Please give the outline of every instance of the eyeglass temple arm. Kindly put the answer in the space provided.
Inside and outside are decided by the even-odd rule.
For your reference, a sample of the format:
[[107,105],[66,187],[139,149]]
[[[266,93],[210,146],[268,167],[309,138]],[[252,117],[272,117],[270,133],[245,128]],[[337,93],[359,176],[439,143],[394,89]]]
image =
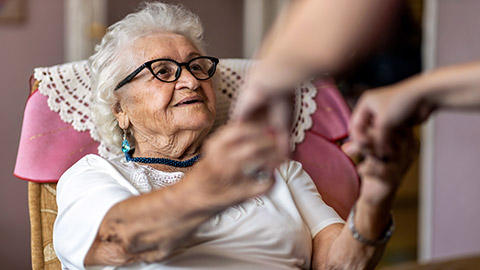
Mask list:
[[145,68],[146,68],[146,63],[144,63],[138,68],[130,74],[123,80],[119,83],[117,85],[114,90],[115,91],[122,87],[124,85],[131,81],[133,78]]

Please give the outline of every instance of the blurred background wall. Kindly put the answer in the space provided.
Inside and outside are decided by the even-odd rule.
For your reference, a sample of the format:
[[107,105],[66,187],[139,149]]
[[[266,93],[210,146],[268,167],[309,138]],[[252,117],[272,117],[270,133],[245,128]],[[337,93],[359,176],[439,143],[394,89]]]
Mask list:
[[[480,144],[478,140],[480,136],[480,113],[468,111],[452,111],[444,110],[433,116],[423,129],[422,140],[423,145],[421,163],[420,221],[419,240],[419,259],[426,261],[434,259],[446,259],[454,257],[480,254],[480,235],[477,231],[480,227],[480,215],[478,209],[480,202]],[[424,68],[428,70],[439,67],[463,63],[474,60],[480,60],[480,36],[479,32],[480,22],[478,15],[480,8],[480,0],[427,0],[425,17]]]
[[[22,0],[24,9],[22,19],[3,21],[1,17],[4,3],[17,0],[0,0],[0,89],[1,93],[0,120],[2,131],[0,138],[2,149],[0,168],[0,239],[4,244],[0,246],[0,269],[30,269],[30,236],[27,203],[27,184],[12,175],[18,146],[24,107],[29,91],[28,81],[34,67],[53,65],[86,58],[91,54],[94,45],[101,37],[105,27],[122,18],[137,7],[141,0]],[[439,46],[424,47],[423,55],[439,52],[428,59],[438,59],[434,66],[459,62],[474,58],[479,59],[479,35],[473,32],[480,24],[475,12],[479,7],[477,0],[404,0],[397,14],[392,14],[392,25],[368,55],[362,58],[337,78],[340,90],[353,107],[359,94],[366,89],[389,84],[421,71],[422,67],[421,57],[423,20],[428,21],[427,25],[436,25],[426,34],[437,33],[433,42]],[[423,221],[421,237],[417,237],[419,202],[419,170],[435,169],[434,176],[448,176],[447,172],[454,172],[454,178],[458,180],[465,176],[464,166],[477,167],[467,162],[476,162],[467,155],[460,160],[441,152],[432,152],[421,166],[416,161],[409,172],[396,200],[394,211],[397,221],[397,231],[388,246],[382,265],[386,265],[417,259],[419,238],[422,247],[424,259],[435,258],[430,255],[460,255],[465,251],[454,246],[460,252],[454,253],[441,247],[448,246],[449,239],[433,240],[435,236],[443,236],[452,232],[446,227],[454,225],[456,219],[442,227],[431,222],[446,220],[452,212],[443,212],[433,204],[422,205],[422,217],[430,217],[430,223]],[[207,49],[210,54],[223,58],[251,57],[276,15],[288,0],[167,0],[172,3],[182,3],[200,16],[204,24]],[[424,138],[428,141],[436,141],[430,147],[437,148],[450,145],[459,152],[473,153],[478,147],[478,143],[471,142],[476,148],[463,143],[461,148],[455,145],[456,134],[448,135],[447,139],[432,136],[452,129],[457,121],[457,117],[435,126],[441,128]],[[441,183],[431,181],[428,190],[435,190],[437,195],[420,193],[423,199],[439,201],[454,188],[451,179],[444,177]],[[464,204],[452,210],[460,214],[461,222],[469,222],[468,217],[477,217],[473,211],[463,211],[470,201],[469,197],[462,197]],[[468,172],[468,185],[463,186],[463,190],[480,191],[473,183],[479,178]],[[423,10],[424,3],[440,3]],[[433,219],[433,213],[440,213],[438,221]],[[433,11],[439,16],[423,16]],[[438,159],[438,155],[444,155],[451,159]],[[429,175],[421,174],[426,178],[431,179]],[[422,238],[429,234],[429,239]]]
[[22,20],[0,21],[0,89],[1,93],[0,118],[1,127],[0,140],[2,152],[0,156],[0,239],[0,269],[30,269],[30,235],[27,204],[27,183],[14,177],[13,173],[21,128],[24,107],[29,91],[29,78],[34,67],[52,65],[63,62],[63,4],[64,0],[44,0],[40,1],[26,1]]

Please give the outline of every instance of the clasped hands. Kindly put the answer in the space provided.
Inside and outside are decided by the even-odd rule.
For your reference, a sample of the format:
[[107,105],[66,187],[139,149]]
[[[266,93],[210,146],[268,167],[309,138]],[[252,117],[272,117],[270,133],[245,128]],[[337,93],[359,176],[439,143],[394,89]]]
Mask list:
[[[413,133],[411,126],[402,125],[404,118],[408,118],[407,112],[400,110],[406,104],[399,104],[396,108],[401,111],[395,116],[395,109],[389,108],[388,112],[394,116],[381,117],[382,110],[370,112],[371,108],[379,105],[390,106],[399,100],[387,90],[375,92],[360,101],[359,106],[354,112],[350,125],[351,130],[350,140],[342,149],[351,157],[360,157],[357,167],[358,174],[362,179],[362,188],[361,193],[370,201],[379,202],[392,201],[403,177],[411,162],[418,153],[418,142]],[[286,157],[289,150],[288,145],[290,126],[290,119],[287,115],[291,114],[289,107],[290,97],[285,93],[258,90],[248,86],[240,97],[234,112],[234,116],[237,120],[256,123],[262,126],[269,126],[274,130],[276,135],[275,140],[277,151]],[[394,122],[389,125],[388,120],[393,117]],[[403,103],[411,102],[407,96]],[[378,121],[387,121],[382,123],[379,125]],[[378,103],[368,106],[373,102]]]

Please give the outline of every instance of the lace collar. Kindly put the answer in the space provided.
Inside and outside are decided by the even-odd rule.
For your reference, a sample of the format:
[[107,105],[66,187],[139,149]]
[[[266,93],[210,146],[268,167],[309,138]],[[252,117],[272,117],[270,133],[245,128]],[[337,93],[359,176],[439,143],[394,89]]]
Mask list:
[[133,162],[126,161],[125,157],[114,159],[110,160],[116,167],[120,169],[130,183],[141,193],[145,193],[172,185],[180,181],[184,176],[184,172],[167,172],[158,170],[147,165],[140,164]]

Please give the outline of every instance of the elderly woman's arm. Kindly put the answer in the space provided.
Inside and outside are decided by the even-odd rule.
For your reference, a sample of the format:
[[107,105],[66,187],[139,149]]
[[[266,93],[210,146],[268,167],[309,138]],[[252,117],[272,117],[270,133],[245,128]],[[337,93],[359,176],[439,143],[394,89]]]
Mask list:
[[198,226],[223,209],[252,197],[258,196],[268,191],[272,185],[274,181],[255,182],[243,174],[242,167],[248,163],[252,156],[258,157],[255,161],[263,168],[272,169],[280,162],[273,143],[267,136],[262,136],[267,131],[257,126],[243,124],[226,127],[205,144],[205,156],[179,183],[147,194],[130,198],[115,205],[107,212],[99,228],[96,239],[92,245],[84,261],[85,265],[123,265],[138,261],[144,261],[149,262],[160,261],[168,257]]
[[[381,242],[390,227],[390,211],[396,192],[404,174],[408,168],[410,162],[418,152],[418,144],[414,138],[411,130],[404,130],[398,132],[394,138],[390,138],[390,143],[395,150],[395,155],[381,160],[371,155],[367,156],[363,162],[358,165],[358,172],[362,179],[362,183],[359,197],[354,208],[353,223],[355,230],[363,239],[355,239],[349,225],[335,224],[327,227],[316,235],[313,241],[314,252],[312,265],[314,269],[374,269],[382,255],[386,244]],[[350,216],[346,224],[351,224]],[[365,239],[371,242],[366,243]]]
[[[347,225],[334,224],[327,227],[316,235],[313,241],[314,250],[312,263],[313,269],[374,269],[381,257],[385,248],[385,244],[381,244],[377,246],[366,245],[355,239]],[[360,198],[356,204],[354,223],[356,229],[361,235],[367,239],[375,240],[383,237],[383,233],[388,229],[390,216],[390,209],[389,204],[392,202],[379,203],[367,202],[365,198]],[[348,225],[351,220],[347,220]]]
[[138,261],[151,261],[160,260],[168,256],[171,251],[200,224],[206,220],[218,210],[210,198],[204,196],[187,179],[173,186],[147,194],[130,198],[117,204],[111,208],[104,218],[100,227],[95,241],[91,247],[85,259],[85,265],[122,265]]

